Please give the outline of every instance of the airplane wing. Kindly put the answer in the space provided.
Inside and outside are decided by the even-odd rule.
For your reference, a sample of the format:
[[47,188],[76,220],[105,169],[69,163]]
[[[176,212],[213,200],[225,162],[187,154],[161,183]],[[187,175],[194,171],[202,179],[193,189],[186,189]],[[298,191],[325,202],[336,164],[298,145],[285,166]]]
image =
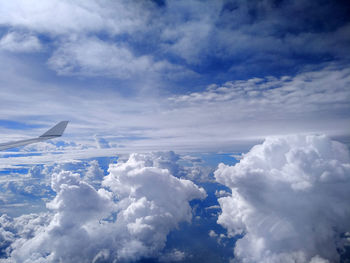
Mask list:
[[63,133],[68,123],[68,121],[61,121],[53,127],[39,137],[30,139],[17,141],[5,143],[0,143],[0,150],[4,150],[17,147],[22,146],[33,143],[44,141],[49,139],[53,139],[62,136]]

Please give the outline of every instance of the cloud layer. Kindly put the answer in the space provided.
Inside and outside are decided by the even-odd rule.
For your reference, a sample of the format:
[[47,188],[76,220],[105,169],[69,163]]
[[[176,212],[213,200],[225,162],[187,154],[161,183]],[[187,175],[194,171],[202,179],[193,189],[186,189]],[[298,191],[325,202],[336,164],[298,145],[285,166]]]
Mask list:
[[[52,125],[53,119],[67,119],[71,120],[63,139],[67,138],[74,141],[76,145],[68,141],[57,149],[77,152],[71,156],[84,155],[96,148],[96,141],[93,136],[102,139],[112,149],[103,149],[100,153],[96,151],[90,155],[100,156],[102,152],[114,155],[118,152],[138,152],[155,150],[196,151],[229,151],[234,147],[236,151],[246,150],[246,145],[270,135],[280,135],[292,133],[322,132],[330,136],[347,136],[349,131],[350,93],[348,86],[350,79],[349,69],[333,65],[314,71],[304,72],[294,76],[255,78],[209,85],[206,90],[184,94],[159,97],[155,100],[148,97],[138,97],[125,98],[110,90],[103,93],[92,89],[70,94],[56,85],[40,88],[40,83],[19,75],[14,71],[0,73],[5,77],[0,79],[0,83],[9,89],[0,90],[3,102],[0,106],[0,118],[39,124],[41,128],[46,123],[45,128],[23,131],[4,129],[0,132],[10,135],[1,139],[5,142],[22,138],[30,133],[34,136],[42,133],[47,127]],[[36,93],[40,101],[51,102],[43,105],[37,103],[37,98],[32,96]],[[5,163],[10,164],[18,161],[7,159]],[[85,146],[90,146],[89,150],[83,151]],[[40,157],[32,157],[29,161],[33,161]],[[23,81],[28,84],[24,90]],[[37,116],[44,120],[39,122]],[[66,151],[65,156],[70,158]]]
[[[146,65],[155,69],[161,60],[171,68],[181,65],[183,71],[200,71],[204,69],[215,70],[215,61],[223,62],[224,70],[246,74],[252,72],[260,73],[270,69],[277,70],[298,67],[298,62],[314,63],[329,58],[340,60],[349,58],[346,47],[349,41],[349,33],[348,8],[337,2],[327,1],[322,5],[307,1],[288,2],[260,1],[196,1],[122,1],[115,2],[103,1],[33,1],[16,0],[9,3],[1,2],[0,25],[15,31],[26,31],[39,35],[44,35],[51,41],[43,41],[54,50],[50,60],[50,66],[60,74],[90,76],[100,75],[115,78],[128,78],[144,72]],[[99,63],[100,47],[110,48],[101,55],[113,54],[111,58],[103,56],[109,63]],[[290,19],[296,12],[299,16],[299,20]],[[88,49],[79,52],[79,43]],[[105,43],[96,47],[96,39]],[[128,67],[129,63],[135,67]],[[323,18],[328,15],[328,19]]]
[[[92,1],[31,1],[15,0],[10,2],[2,1],[0,5],[0,60],[4,62],[0,66],[0,119],[51,126],[53,120],[67,119],[72,121],[66,134],[74,134],[74,140],[91,144],[93,135],[106,136],[112,147],[116,145],[130,149],[129,153],[143,150],[218,151],[227,150],[241,143],[246,145],[270,135],[309,132],[321,132],[331,136],[348,135],[349,127],[349,55],[347,51],[349,40],[349,8],[338,1],[326,1],[321,5],[308,1],[212,1]],[[0,129],[1,133],[14,137],[18,131]],[[297,12],[299,20],[291,19]]]
[[[104,187],[97,190],[78,174],[67,171],[61,171],[52,175],[51,187],[56,193],[56,197],[46,205],[52,212],[51,214],[33,215],[26,222],[26,231],[21,230],[21,226],[16,222],[28,217],[23,216],[14,220],[5,216],[1,219],[1,239],[2,255],[6,254],[9,262],[14,260],[20,262],[51,262],[55,261],[74,262],[112,262],[116,259],[123,261],[136,260],[145,257],[159,257],[165,245],[167,234],[184,221],[191,222],[192,213],[189,201],[195,199],[203,199],[206,195],[205,191],[188,180],[175,178],[169,171],[152,162],[152,156],[133,154],[126,162],[110,165],[109,174],[105,176],[102,183]],[[185,257],[181,251],[174,251],[174,258]],[[172,253],[161,256],[161,258],[171,257]],[[91,169],[96,170],[96,164],[91,164]],[[160,157],[162,153],[155,155]]]
[[342,235],[350,230],[350,211],[349,207],[350,195],[348,190],[350,186],[350,159],[347,147],[339,142],[333,141],[325,136],[297,136],[272,137],[265,140],[263,144],[254,146],[243,158],[240,162],[234,166],[220,164],[215,173],[217,181],[231,188],[233,195],[218,199],[223,212],[218,219],[218,223],[225,227],[231,236],[244,235],[236,244],[234,250],[236,259],[241,262],[339,262],[338,248],[342,252]]

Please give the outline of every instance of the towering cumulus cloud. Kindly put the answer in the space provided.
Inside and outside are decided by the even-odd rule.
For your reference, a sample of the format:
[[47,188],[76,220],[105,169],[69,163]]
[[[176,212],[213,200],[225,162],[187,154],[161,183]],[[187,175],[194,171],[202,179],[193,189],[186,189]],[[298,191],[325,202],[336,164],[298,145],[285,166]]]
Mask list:
[[[2,242],[0,242],[2,255],[7,255],[10,262],[127,262],[139,259],[143,257],[161,257],[161,251],[165,245],[167,234],[181,222],[191,220],[192,214],[189,201],[198,198],[205,198],[206,194],[204,190],[188,180],[180,179],[172,175],[168,169],[163,169],[161,163],[155,161],[165,154],[159,153],[149,155],[133,154],[126,162],[110,165],[109,174],[105,176],[102,182],[103,187],[97,190],[77,174],[67,171],[61,171],[52,175],[51,187],[58,194],[47,206],[52,210],[52,214],[33,215],[27,218],[13,220],[7,217],[0,217]],[[19,223],[26,219],[26,232],[21,227]]]
[[350,230],[350,159],[348,150],[345,145],[331,140],[325,136],[301,136],[272,137],[265,140],[263,144],[254,146],[237,165],[231,166],[220,164],[215,173],[216,180],[232,189],[232,196],[219,198],[222,212],[218,219],[218,223],[225,227],[231,236],[243,233],[244,237],[238,240],[234,249],[235,259],[239,262],[339,262],[338,252],[342,250],[342,235]]

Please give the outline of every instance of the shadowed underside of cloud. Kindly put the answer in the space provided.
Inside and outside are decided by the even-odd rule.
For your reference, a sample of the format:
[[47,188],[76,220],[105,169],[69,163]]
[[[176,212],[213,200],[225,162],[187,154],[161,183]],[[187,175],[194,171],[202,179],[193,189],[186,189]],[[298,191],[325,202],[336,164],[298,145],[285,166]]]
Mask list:
[[244,234],[244,237],[237,242],[234,251],[237,262],[335,262],[340,261],[338,251],[342,251],[344,241],[340,237],[350,230],[350,191],[350,159],[348,150],[345,145],[331,140],[325,136],[288,136],[286,137],[272,137],[265,140],[263,144],[254,146],[237,165],[231,166],[220,164],[215,174],[217,181],[232,189],[232,196],[220,198],[219,202],[223,211],[218,219],[218,223],[225,227],[230,235]]
[[[158,257],[165,245],[167,234],[181,222],[190,222],[192,217],[189,201],[195,199],[203,199],[206,195],[205,191],[190,181],[174,177],[168,169],[164,169],[159,161],[161,153],[150,155],[132,154],[126,162],[110,165],[109,173],[102,182],[103,187],[97,190],[90,185],[87,180],[83,180],[80,175],[69,171],[61,171],[52,175],[51,188],[58,194],[51,202],[47,203],[47,207],[52,210],[53,214],[33,215],[26,223],[26,232],[16,222],[21,221],[23,216],[14,220],[5,216],[1,217],[1,244],[2,254],[9,257],[4,261],[29,262],[98,262],[131,261],[146,257]],[[185,255],[180,251],[174,251],[174,258]],[[171,257],[171,253],[160,257]]]

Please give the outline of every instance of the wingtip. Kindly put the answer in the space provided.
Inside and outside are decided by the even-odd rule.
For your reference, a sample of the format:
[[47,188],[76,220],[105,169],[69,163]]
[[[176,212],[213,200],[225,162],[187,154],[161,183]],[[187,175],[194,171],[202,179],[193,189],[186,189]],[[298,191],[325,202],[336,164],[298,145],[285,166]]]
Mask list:
[[69,122],[70,121],[62,121],[60,122],[46,132],[39,137],[61,137],[64,132]]

